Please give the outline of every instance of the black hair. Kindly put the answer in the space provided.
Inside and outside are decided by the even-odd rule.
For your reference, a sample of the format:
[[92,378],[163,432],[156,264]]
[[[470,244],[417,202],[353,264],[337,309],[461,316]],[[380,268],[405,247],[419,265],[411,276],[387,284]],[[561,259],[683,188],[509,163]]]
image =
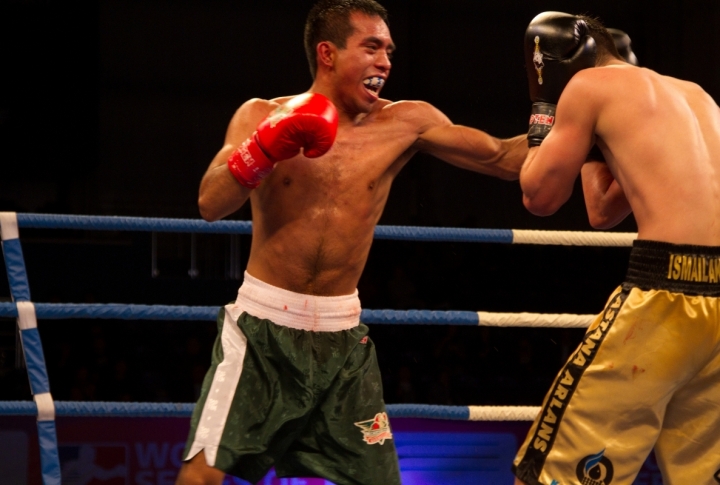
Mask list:
[[578,17],[582,19],[586,23],[591,35],[595,41],[597,46],[597,52],[596,65],[600,65],[604,63],[608,57],[615,58],[619,60],[623,60],[617,49],[615,42],[611,34],[598,18],[595,18],[588,15],[579,15]]
[[374,0],[320,0],[311,8],[306,21],[304,35],[304,45],[312,77],[315,78],[317,67],[317,46],[320,42],[329,41],[342,49],[346,47],[347,38],[351,36],[354,30],[350,17],[353,12],[360,12],[370,16],[377,16],[389,25],[387,12],[385,8]]

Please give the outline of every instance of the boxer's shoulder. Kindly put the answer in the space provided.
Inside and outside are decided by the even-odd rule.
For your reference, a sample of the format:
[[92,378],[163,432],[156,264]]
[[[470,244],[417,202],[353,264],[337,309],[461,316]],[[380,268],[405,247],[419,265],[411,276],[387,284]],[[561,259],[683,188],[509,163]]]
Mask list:
[[389,103],[382,108],[382,118],[405,124],[414,131],[421,131],[429,126],[448,123],[447,117],[430,103],[418,100],[404,100],[390,103]]
[[252,133],[258,123],[274,110],[286,103],[295,96],[283,96],[270,99],[254,98],[249,99],[242,104],[235,112],[231,124],[231,129],[238,127],[250,127]]

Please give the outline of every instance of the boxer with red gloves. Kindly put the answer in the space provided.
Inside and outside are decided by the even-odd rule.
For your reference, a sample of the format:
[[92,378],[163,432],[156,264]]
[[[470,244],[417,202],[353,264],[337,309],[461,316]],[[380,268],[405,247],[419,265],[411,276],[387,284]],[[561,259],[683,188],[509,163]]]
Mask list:
[[236,301],[221,310],[215,351],[193,418],[177,484],[220,484],[227,472],[256,484],[273,465],[278,476],[319,476],[339,485],[399,485],[400,477],[393,436],[383,400],[382,385],[374,345],[360,319],[361,307],[356,287],[368,257],[376,225],[382,213],[394,178],[417,152],[425,152],[455,166],[507,180],[516,180],[528,150],[525,134],[501,140],[477,129],[454,124],[434,106],[422,101],[393,102],[380,96],[391,72],[394,44],[387,23],[387,11],[374,0],[319,0],[309,13],[305,30],[305,47],[313,82],[306,95],[247,100],[235,113],[226,132],[225,144],[214,157],[201,181],[198,203],[202,217],[210,222],[228,216],[251,200],[253,237],[246,273]]
[[[720,287],[720,108],[700,86],[636,67],[621,56],[612,35],[595,18],[550,12],[537,16],[528,26],[525,43],[531,98],[539,104],[528,137],[531,147],[519,177],[525,205],[530,212],[544,216],[556,212],[569,198],[580,174],[590,225],[601,230],[615,226],[633,212],[638,231],[624,282],[617,288],[551,386],[538,415],[512,465],[517,485],[604,485],[633,483],[648,454],[653,450],[665,483],[711,485],[720,479]],[[599,148],[606,163],[586,163],[592,146]]]

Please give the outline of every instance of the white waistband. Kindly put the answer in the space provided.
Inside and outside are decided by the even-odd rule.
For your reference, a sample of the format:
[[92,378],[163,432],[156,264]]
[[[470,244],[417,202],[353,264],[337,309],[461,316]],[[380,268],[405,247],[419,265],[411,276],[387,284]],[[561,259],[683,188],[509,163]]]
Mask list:
[[327,297],[301,294],[270,285],[252,276],[246,271],[244,275],[244,281],[239,290],[237,299],[235,303],[226,307],[236,319],[243,310],[252,316],[262,319],[267,319],[278,325],[304,330],[315,331],[337,331],[349,329],[357,326],[360,321],[361,307],[357,289],[353,294],[349,295]]

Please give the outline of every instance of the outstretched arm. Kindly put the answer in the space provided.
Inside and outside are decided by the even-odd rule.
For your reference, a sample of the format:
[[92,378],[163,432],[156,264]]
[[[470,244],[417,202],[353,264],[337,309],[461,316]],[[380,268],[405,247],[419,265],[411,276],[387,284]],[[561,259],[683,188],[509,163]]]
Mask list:
[[517,180],[523,162],[527,153],[527,143],[524,135],[508,139],[498,139],[478,129],[454,124],[441,112],[427,103],[413,102],[414,106],[413,119],[418,121],[418,137],[414,148],[432,155],[455,166],[508,180]]
[[607,229],[615,226],[627,217],[633,211],[622,189],[611,173],[607,165],[601,162],[588,162],[583,165],[581,172],[583,191],[590,224],[597,229]]

